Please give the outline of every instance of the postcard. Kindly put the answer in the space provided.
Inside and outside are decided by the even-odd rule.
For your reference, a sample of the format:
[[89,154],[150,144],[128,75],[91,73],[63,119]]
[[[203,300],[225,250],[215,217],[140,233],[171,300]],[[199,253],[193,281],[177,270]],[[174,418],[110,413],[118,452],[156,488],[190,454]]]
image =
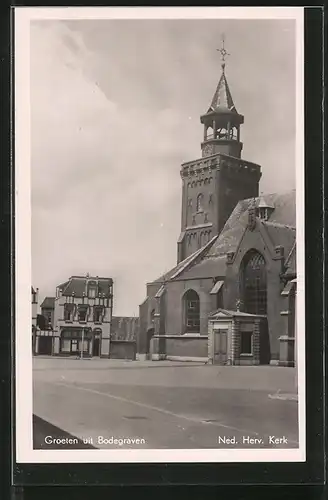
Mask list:
[[304,202],[303,7],[283,7],[19,8],[15,8],[15,280],[15,335],[16,459],[18,463],[305,462],[305,305],[304,282]]

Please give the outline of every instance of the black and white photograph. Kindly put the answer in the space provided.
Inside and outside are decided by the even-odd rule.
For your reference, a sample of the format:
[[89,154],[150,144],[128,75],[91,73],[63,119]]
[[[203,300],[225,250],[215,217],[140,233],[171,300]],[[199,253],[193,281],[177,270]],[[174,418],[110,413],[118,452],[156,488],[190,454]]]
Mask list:
[[300,462],[305,460],[305,373],[303,87],[303,8],[272,7],[88,8],[15,8],[15,113],[16,371],[16,450],[18,462]]

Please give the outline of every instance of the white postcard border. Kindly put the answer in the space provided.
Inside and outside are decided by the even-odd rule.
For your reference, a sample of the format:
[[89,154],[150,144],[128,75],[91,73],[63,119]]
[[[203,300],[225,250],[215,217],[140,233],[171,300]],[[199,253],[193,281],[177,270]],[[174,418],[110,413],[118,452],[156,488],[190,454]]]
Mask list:
[[[117,463],[222,462],[305,462],[305,302],[304,205],[304,50],[303,7],[188,7],[88,8],[31,8],[15,8],[15,216],[15,272],[16,276],[15,305],[16,309],[15,328],[15,349],[16,367],[15,378],[16,400],[16,463]],[[228,449],[162,450],[33,450],[32,438],[32,339],[30,334],[32,321],[31,312],[31,246],[30,111],[30,38],[29,25],[31,20],[62,19],[101,19],[109,19],[294,19],[296,23],[296,163],[297,237],[297,334],[298,400],[299,426],[299,449]]]

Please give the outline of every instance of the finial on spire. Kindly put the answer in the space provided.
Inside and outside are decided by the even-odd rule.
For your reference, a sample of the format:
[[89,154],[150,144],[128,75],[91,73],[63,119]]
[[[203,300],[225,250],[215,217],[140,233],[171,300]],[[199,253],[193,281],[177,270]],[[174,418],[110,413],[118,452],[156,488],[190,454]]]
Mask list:
[[221,66],[224,73],[225,65],[225,58],[230,55],[225,48],[225,35],[223,34],[221,38],[222,44],[220,49],[216,49],[221,55],[221,62],[222,60]]

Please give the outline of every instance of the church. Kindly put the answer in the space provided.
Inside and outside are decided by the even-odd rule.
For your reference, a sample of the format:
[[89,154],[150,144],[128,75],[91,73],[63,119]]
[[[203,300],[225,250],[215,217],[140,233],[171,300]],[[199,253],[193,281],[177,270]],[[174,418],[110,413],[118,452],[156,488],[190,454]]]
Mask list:
[[202,360],[210,364],[239,365],[277,364],[285,366],[295,366],[296,252],[296,208],[295,191],[259,195],[259,184],[261,177],[261,166],[242,158],[241,128],[245,118],[236,109],[227,81],[223,56],[222,72],[209,109],[200,118],[204,133],[201,145],[201,157],[182,164],[180,172],[182,187],[181,230],[177,243],[177,265],[167,273],[147,285],[147,297],[140,306],[140,324],[137,350],[139,359]]

